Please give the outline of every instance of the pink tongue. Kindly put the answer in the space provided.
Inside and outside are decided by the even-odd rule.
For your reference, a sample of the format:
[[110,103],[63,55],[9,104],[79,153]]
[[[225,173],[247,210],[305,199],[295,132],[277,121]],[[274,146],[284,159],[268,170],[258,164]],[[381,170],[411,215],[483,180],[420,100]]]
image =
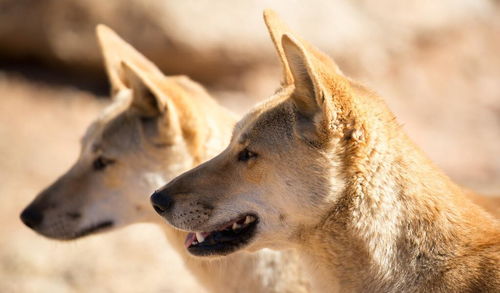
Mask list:
[[184,244],[186,248],[190,247],[193,242],[195,241],[196,237],[195,233],[190,232],[187,236]]

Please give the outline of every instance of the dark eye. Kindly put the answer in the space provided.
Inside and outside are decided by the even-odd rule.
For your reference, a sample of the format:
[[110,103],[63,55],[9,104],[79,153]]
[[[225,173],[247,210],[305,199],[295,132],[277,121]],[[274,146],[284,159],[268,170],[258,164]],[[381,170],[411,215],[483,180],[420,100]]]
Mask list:
[[100,156],[94,160],[92,165],[94,170],[103,170],[108,166],[114,163],[115,163],[115,161],[111,159],[105,158],[101,156]]
[[245,162],[251,159],[252,158],[257,157],[257,154],[253,152],[252,152],[245,148],[238,154],[238,160],[244,162]]

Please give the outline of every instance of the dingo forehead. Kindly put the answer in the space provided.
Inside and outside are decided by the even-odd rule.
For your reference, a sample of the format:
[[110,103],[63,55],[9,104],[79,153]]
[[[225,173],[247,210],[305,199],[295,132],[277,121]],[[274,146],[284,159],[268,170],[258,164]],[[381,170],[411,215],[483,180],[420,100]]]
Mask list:
[[[107,152],[120,152],[126,150],[132,150],[141,144],[141,124],[144,131],[148,131],[155,134],[161,134],[162,137],[169,140],[169,132],[160,130],[154,119],[147,120],[133,114],[130,110],[132,106],[133,92],[131,89],[121,89],[113,97],[114,102],[103,110],[96,120],[87,128],[86,132],[81,141],[82,149],[94,153],[105,148]],[[195,105],[200,104],[209,105],[214,103],[205,89],[198,84],[187,77],[181,76],[166,77],[148,76],[148,80],[156,87],[150,89],[154,90],[154,94],[167,96],[172,102],[170,106],[175,108],[175,111],[190,112]]]
[[245,145],[251,142],[263,142],[267,144],[271,143],[278,139],[283,139],[286,137],[291,137],[293,130],[293,124],[294,118],[293,105],[288,99],[292,93],[293,89],[289,87],[285,87],[280,89],[272,96],[267,100],[258,105],[241,120],[237,124],[234,129],[232,141]]
[[110,105],[106,107],[94,121],[90,124],[81,140],[81,145],[85,148],[89,146],[91,150],[96,148],[95,144],[100,140],[104,131],[111,122],[117,117],[121,114],[125,112],[128,107],[130,103],[131,97],[131,91],[127,89],[121,91],[117,94],[114,102]]

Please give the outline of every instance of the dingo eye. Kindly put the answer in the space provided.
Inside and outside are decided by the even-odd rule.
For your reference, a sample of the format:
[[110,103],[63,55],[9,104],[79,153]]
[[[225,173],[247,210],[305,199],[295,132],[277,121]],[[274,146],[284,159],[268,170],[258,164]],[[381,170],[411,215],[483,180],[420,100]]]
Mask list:
[[116,162],[115,161],[111,159],[105,158],[101,156],[100,156],[94,160],[92,165],[95,171],[96,170],[104,170],[107,166],[112,164]]
[[252,152],[245,148],[238,154],[238,160],[244,162],[245,162],[251,159],[252,158],[257,157],[257,154],[253,152]]

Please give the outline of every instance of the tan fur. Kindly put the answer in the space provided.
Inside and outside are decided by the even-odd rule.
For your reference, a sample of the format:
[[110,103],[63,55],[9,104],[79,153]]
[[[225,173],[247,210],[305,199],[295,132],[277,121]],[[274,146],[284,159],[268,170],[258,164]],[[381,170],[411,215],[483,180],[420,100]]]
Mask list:
[[[339,73],[337,67],[286,29],[285,35],[278,40],[277,33],[273,38],[284,68],[285,84],[267,101],[257,106],[236,125],[229,146],[216,157],[171,181],[159,192],[173,203],[164,216],[174,226],[189,231],[213,231],[219,225],[242,214],[252,213],[258,217],[257,233],[244,249],[254,251],[267,247],[278,249],[293,248],[299,252],[313,279],[315,292],[500,292],[500,231],[498,222],[468,198],[466,192],[440,171],[405,134],[384,102],[374,93]],[[278,23],[278,30],[282,29],[281,21],[266,19],[273,36],[273,25]],[[193,210],[193,201],[209,207],[200,211]],[[266,11],[266,18],[276,18],[275,14]],[[195,221],[198,215],[205,215],[202,221]]]
[[[185,77],[166,77],[149,61],[107,27],[100,25],[97,30],[109,78],[113,88],[112,94],[114,101],[88,129],[82,141],[82,151],[78,160],[69,171],[36,197],[23,213],[25,222],[29,214],[37,213],[43,216],[43,221],[36,225],[30,224],[35,231],[49,238],[69,240],[139,222],[149,222],[161,225],[172,247],[180,254],[188,268],[206,288],[213,292],[307,292],[307,285],[301,273],[296,254],[288,252],[263,251],[257,254],[240,253],[217,261],[211,261],[192,258],[186,252],[183,245],[186,234],[164,224],[163,220],[156,216],[149,204],[148,194],[177,175],[218,153],[229,140],[232,128],[236,120],[231,113],[217,104],[200,85]],[[97,171],[93,165],[111,161],[110,165]]]

